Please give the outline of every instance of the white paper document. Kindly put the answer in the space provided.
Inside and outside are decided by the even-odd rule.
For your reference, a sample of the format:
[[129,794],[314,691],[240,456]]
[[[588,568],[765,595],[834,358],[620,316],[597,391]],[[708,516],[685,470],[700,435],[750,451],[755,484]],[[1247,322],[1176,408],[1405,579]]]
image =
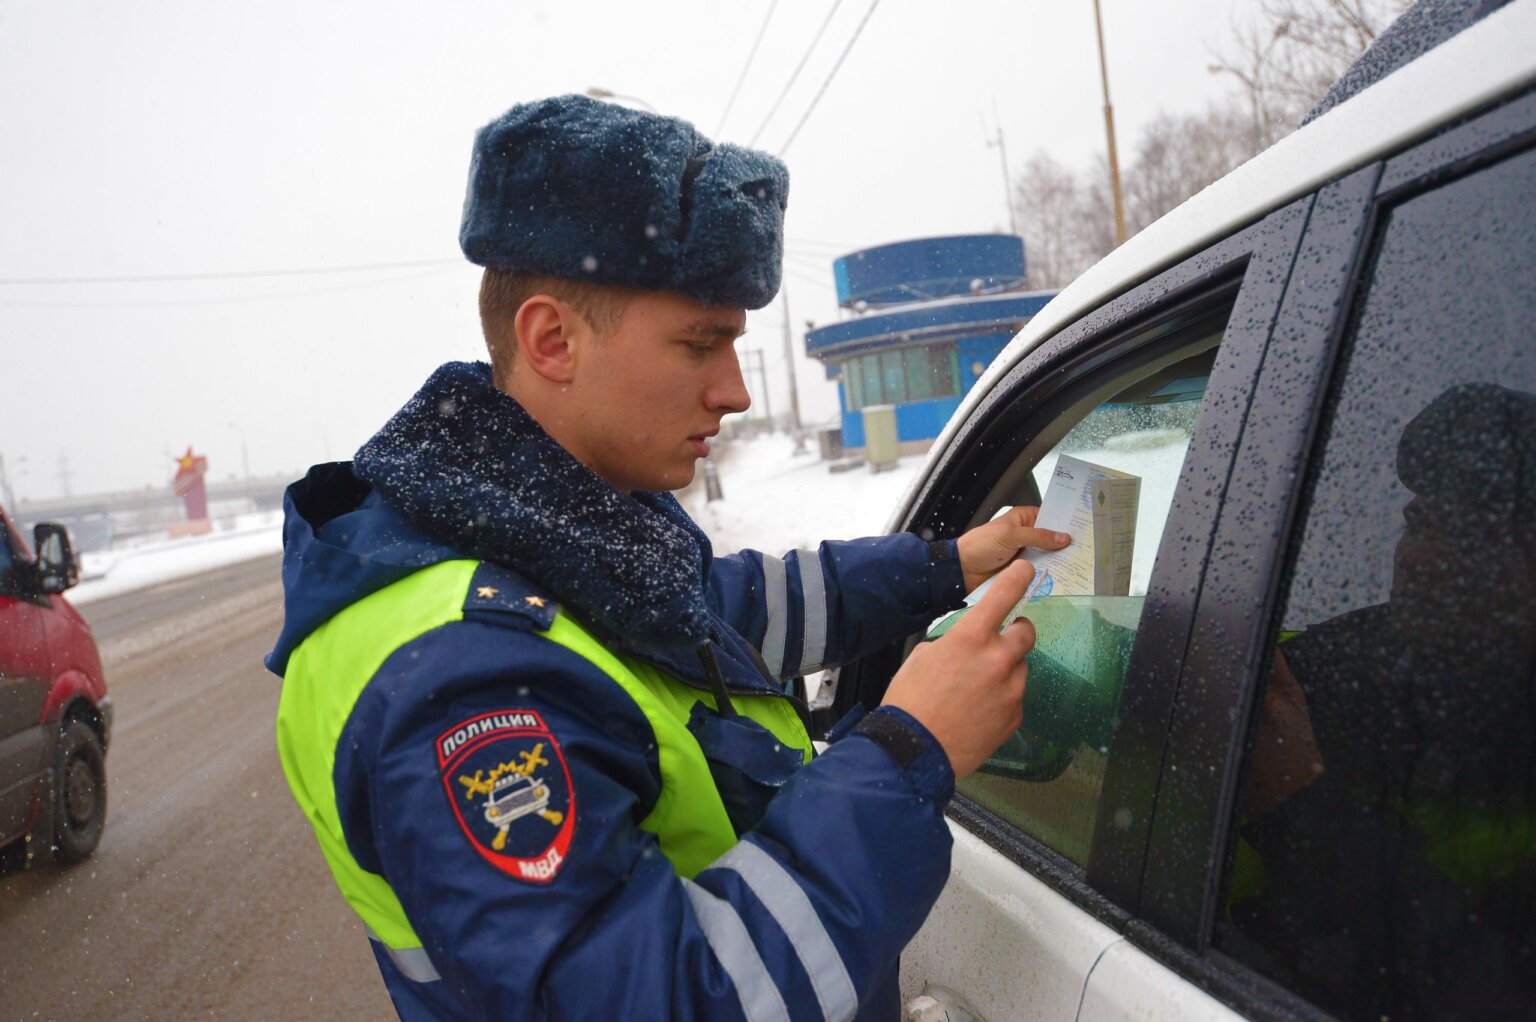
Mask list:
[[1053,595],[1123,596],[1128,594],[1136,531],[1141,477],[1061,454],[1055,466],[1036,523],[1037,527],[1067,533],[1073,538],[1070,546],[1055,552],[1029,547],[1020,555],[1034,563],[1037,573],[1050,572]]
[[[1060,455],[1035,523],[1040,528],[1069,533],[1073,542],[1059,552],[1027,547],[1019,556],[1034,563],[1037,575],[1023,596],[1005,617],[1002,628],[1024,615],[1027,603],[1049,596],[1128,596],[1139,503],[1141,477],[1067,456]],[[930,627],[929,639],[942,635],[969,607],[942,617]],[[990,579],[966,597],[966,605],[975,605],[990,586]]]

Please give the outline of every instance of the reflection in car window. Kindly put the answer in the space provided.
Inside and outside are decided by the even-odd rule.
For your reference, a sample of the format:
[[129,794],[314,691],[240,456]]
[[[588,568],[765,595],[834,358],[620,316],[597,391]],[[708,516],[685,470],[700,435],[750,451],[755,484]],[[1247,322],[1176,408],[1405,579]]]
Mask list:
[[1387,218],[1339,387],[1329,401],[1322,458],[1309,484],[1304,531],[1289,577],[1271,676],[1259,706],[1234,841],[1227,897],[1214,940],[1220,949],[1345,1019],[1529,1018],[1536,997],[1536,439],[1536,251],[1526,225],[1536,201],[1536,154],[1525,154],[1406,202]]
[[[960,782],[960,791],[1080,866],[1087,862],[1119,700],[1154,561],[1186,451],[1189,446],[1230,304],[1213,314],[1206,314],[1175,340],[1180,355],[1102,382],[1110,397],[1092,407],[1074,424],[1056,423],[1066,434],[1029,468],[1040,493],[1044,494],[1058,458],[1064,455],[1137,476],[1141,481],[1129,591],[1120,593],[1056,594],[1033,602],[1027,615],[1036,626],[1037,644],[1031,655],[1022,728],[976,773]],[[1014,494],[1009,502],[1032,501],[1032,494]]]

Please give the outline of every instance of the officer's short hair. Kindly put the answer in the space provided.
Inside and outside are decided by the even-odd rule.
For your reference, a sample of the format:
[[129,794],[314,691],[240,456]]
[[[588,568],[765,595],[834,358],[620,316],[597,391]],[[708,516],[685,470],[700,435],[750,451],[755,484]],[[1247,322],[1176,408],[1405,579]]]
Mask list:
[[493,369],[493,379],[499,385],[510,377],[516,358],[515,316],[525,301],[537,294],[551,295],[574,309],[598,336],[607,336],[617,329],[632,292],[625,288],[540,274],[507,272],[487,267],[483,273],[479,296],[479,308],[483,333]]

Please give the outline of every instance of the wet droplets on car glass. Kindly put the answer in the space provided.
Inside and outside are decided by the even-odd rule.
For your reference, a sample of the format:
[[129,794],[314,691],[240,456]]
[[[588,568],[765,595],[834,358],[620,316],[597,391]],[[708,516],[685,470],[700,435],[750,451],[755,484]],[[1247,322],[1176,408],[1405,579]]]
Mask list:
[[1536,204],[1536,154],[1526,153],[1402,203],[1383,219],[1347,342],[1346,360],[1324,414],[1325,451],[1309,473],[1301,544],[1289,572],[1273,662],[1258,710],[1217,946],[1344,1019],[1523,1018],[1531,1002],[1536,934],[1536,663],[1536,344],[1536,244],[1528,211]]

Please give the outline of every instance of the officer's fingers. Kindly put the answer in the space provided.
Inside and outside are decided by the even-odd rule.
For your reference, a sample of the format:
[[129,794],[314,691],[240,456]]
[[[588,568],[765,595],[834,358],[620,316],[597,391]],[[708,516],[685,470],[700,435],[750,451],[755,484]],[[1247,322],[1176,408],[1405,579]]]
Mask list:
[[994,634],[1000,629],[1007,614],[1019,602],[1035,575],[1034,566],[1029,561],[1015,561],[998,574],[980,600],[955,626],[957,631],[964,625],[966,632],[973,634],[979,633]]
[[1035,646],[1037,639],[1036,629],[1028,618],[1021,617],[1003,629],[1000,639],[1017,660],[1022,660]]
[[1028,506],[1021,505],[1010,508],[1006,514],[998,516],[998,521],[1004,521],[1015,527],[1030,527],[1034,525],[1039,513],[1039,508],[1035,506]]
[[1014,552],[1029,547],[1051,550],[1059,549],[1070,543],[1070,536],[1065,533],[1036,527],[1039,507],[1014,507],[1006,514],[996,519],[994,524],[1003,526],[994,538],[1000,546]]
[[1062,549],[1072,541],[1068,533],[1036,528],[1025,528],[1014,531],[1009,541],[1018,543],[1020,549],[1028,547],[1050,550]]

